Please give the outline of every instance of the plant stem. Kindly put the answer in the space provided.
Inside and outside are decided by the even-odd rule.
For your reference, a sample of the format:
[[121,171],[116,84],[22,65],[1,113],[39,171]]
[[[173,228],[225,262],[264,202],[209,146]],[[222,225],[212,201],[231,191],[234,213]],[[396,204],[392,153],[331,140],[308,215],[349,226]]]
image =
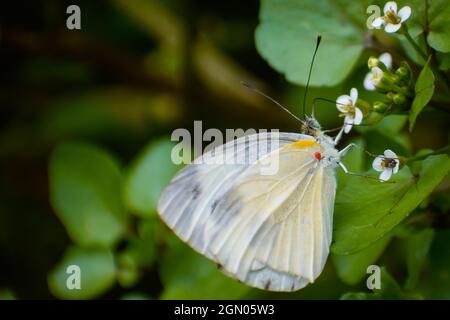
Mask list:
[[414,40],[409,33],[406,25],[402,25],[401,33],[404,35],[407,40],[413,47],[418,54],[422,57],[425,62],[429,59],[431,60],[430,63],[430,67],[435,77],[439,78],[446,89],[449,90],[450,88],[447,76],[438,70],[440,69],[436,66],[436,62],[434,58],[434,52],[429,48],[426,39],[425,42],[427,46],[431,51],[430,57],[429,58],[426,54],[419,46]]
[[435,155],[449,153],[450,151],[450,145],[448,145],[444,147],[435,151],[431,152],[418,156],[407,158],[405,161],[406,163],[416,161],[422,160],[430,156]]
[[405,37],[407,41],[411,44],[416,51],[424,60],[425,61],[429,60],[428,59],[427,55],[422,50],[419,46],[414,40],[409,33],[406,25],[402,25],[402,33]]

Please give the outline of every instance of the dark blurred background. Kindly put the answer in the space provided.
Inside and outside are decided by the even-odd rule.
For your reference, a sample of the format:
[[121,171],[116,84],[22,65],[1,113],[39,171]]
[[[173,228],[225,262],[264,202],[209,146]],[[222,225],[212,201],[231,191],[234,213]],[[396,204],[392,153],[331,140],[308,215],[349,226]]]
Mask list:
[[[259,97],[241,87],[240,80],[252,80],[257,84],[287,85],[260,57],[255,50],[253,35],[257,23],[258,1],[79,1],[43,0],[24,2],[3,2],[1,12],[1,77],[0,100],[1,111],[0,154],[1,167],[0,260],[0,288],[11,288],[17,298],[51,298],[47,284],[47,274],[60,258],[70,241],[49,203],[47,166],[50,151],[59,142],[73,139],[90,141],[101,145],[117,155],[122,163],[128,162],[149,140],[170,134],[173,129],[181,127],[191,128],[194,120],[203,120],[204,127],[231,128],[282,128],[294,130],[297,125]],[[75,3],[81,7],[81,30],[67,30],[66,25],[66,7]],[[157,292],[158,286],[149,281],[141,286],[149,292]]]

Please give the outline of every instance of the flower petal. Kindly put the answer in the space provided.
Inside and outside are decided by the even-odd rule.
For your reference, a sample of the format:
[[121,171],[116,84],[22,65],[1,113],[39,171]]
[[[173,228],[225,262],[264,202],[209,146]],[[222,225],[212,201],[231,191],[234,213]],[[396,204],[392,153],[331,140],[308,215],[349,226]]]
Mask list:
[[358,92],[356,88],[352,88],[350,91],[350,96],[352,101],[352,105],[354,105],[356,102],[358,98]]
[[382,156],[377,156],[374,160],[372,164],[373,169],[377,171],[382,172],[384,169],[381,164],[384,159],[384,157]]
[[401,18],[401,22],[403,22],[408,19],[411,15],[411,8],[408,6],[406,6],[399,10],[399,11],[397,15]]
[[351,124],[346,124],[344,128],[344,131],[346,134],[350,132],[352,128],[353,125]]
[[385,65],[387,69],[391,69],[392,67],[392,57],[390,53],[386,52],[379,56],[379,60]]
[[401,27],[401,23],[395,24],[388,23],[385,27],[385,32],[390,33],[394,33],[400,29]]
[[347,113],[344,119],[344,123],[349,124],[353,124],[354,122],[354,118],[353,114],[349,113]]
[[372,27],[376,28],[377,29],[381,28],[381,26],[385,24],[385,19],[384,21],[383,17],[379,17],[375,19],[372,22]]
[[368,72],[364,79],[363,85],[364,83],[364,87],[366,90],[373,91],[375,90],[375,86],[372,80],[373,74],[372,76],[372,72]]
[[395,167],[393,169],[393,173],[396,174],[397,173],[399,169],[400,161],[397,160],[396,163]]
[[383,75],[383,72],[379,67],[375,67],[371,70],[374,74],[375,72],[380,79]]
[[349,112],[343,108],[345,106],[352,105],[352,101],[350,96],[346,95],[342,95],[338,97],[336,101],[336,106],[338,110],[344,113],[345,113]]
[[380,68],[376,67],[373,67],[371,71],[371,81],[374,86],[378,86],[377,85],[380,81],[383,76],[383,72]]
[[397,13],[397,6],[396,2],[392,1],[390,1],[386,3],[384,7],[384,12],[385,16],[391,9],[394,13]]
[[379,179],[383,181],[388,181],[390,178],[392,174],[392,170],[391,168],[387,168],[380,174]]
[[387,158],[395,159],[399,158],[397,156],[392,150],[388,149],[384,151],[384,156]]
[[361,124],[361,123],[363,119],[363,114],[361,110],[359,108],[355,107],[355,115],[353,121],[354,124],[357,125]]

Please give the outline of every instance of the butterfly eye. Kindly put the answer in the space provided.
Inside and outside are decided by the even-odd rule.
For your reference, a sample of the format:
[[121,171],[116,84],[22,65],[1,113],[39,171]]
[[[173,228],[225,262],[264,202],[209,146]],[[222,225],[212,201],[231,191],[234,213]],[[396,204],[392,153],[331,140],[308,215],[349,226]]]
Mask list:
[[322,156],[320,152],[316,152],[315,151],[314,156],[317,160],[321,160],[322,158]]

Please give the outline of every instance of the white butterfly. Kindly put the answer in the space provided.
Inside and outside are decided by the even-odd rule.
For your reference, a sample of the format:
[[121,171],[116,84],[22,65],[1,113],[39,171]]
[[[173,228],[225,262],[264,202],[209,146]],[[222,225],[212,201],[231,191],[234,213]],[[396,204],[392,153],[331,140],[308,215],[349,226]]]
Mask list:
[[[322,132],[316,119],[307,117],[301,134],[293,133],[261,133],[233,140],[206,153],[178,173],[161,196],[158,206],[158,211],[162,219],[179,237],[197,251],[216,262],[225,273],[251,286],[274,291],[292,291],[300,289],[313,282],[321,273],[327,259],[332,238],[333,209],[336,190],[335,168],[339,165],[346,171],[339,158],[349,147],[339,152],[335,147],[342,132],[334,140]],[[261,171],[267,162],[278,161],[278,171],[273,175],[262,175]],[[220,163],[225,153],[227,158],[240,156],[251,160],[241,163]]]

